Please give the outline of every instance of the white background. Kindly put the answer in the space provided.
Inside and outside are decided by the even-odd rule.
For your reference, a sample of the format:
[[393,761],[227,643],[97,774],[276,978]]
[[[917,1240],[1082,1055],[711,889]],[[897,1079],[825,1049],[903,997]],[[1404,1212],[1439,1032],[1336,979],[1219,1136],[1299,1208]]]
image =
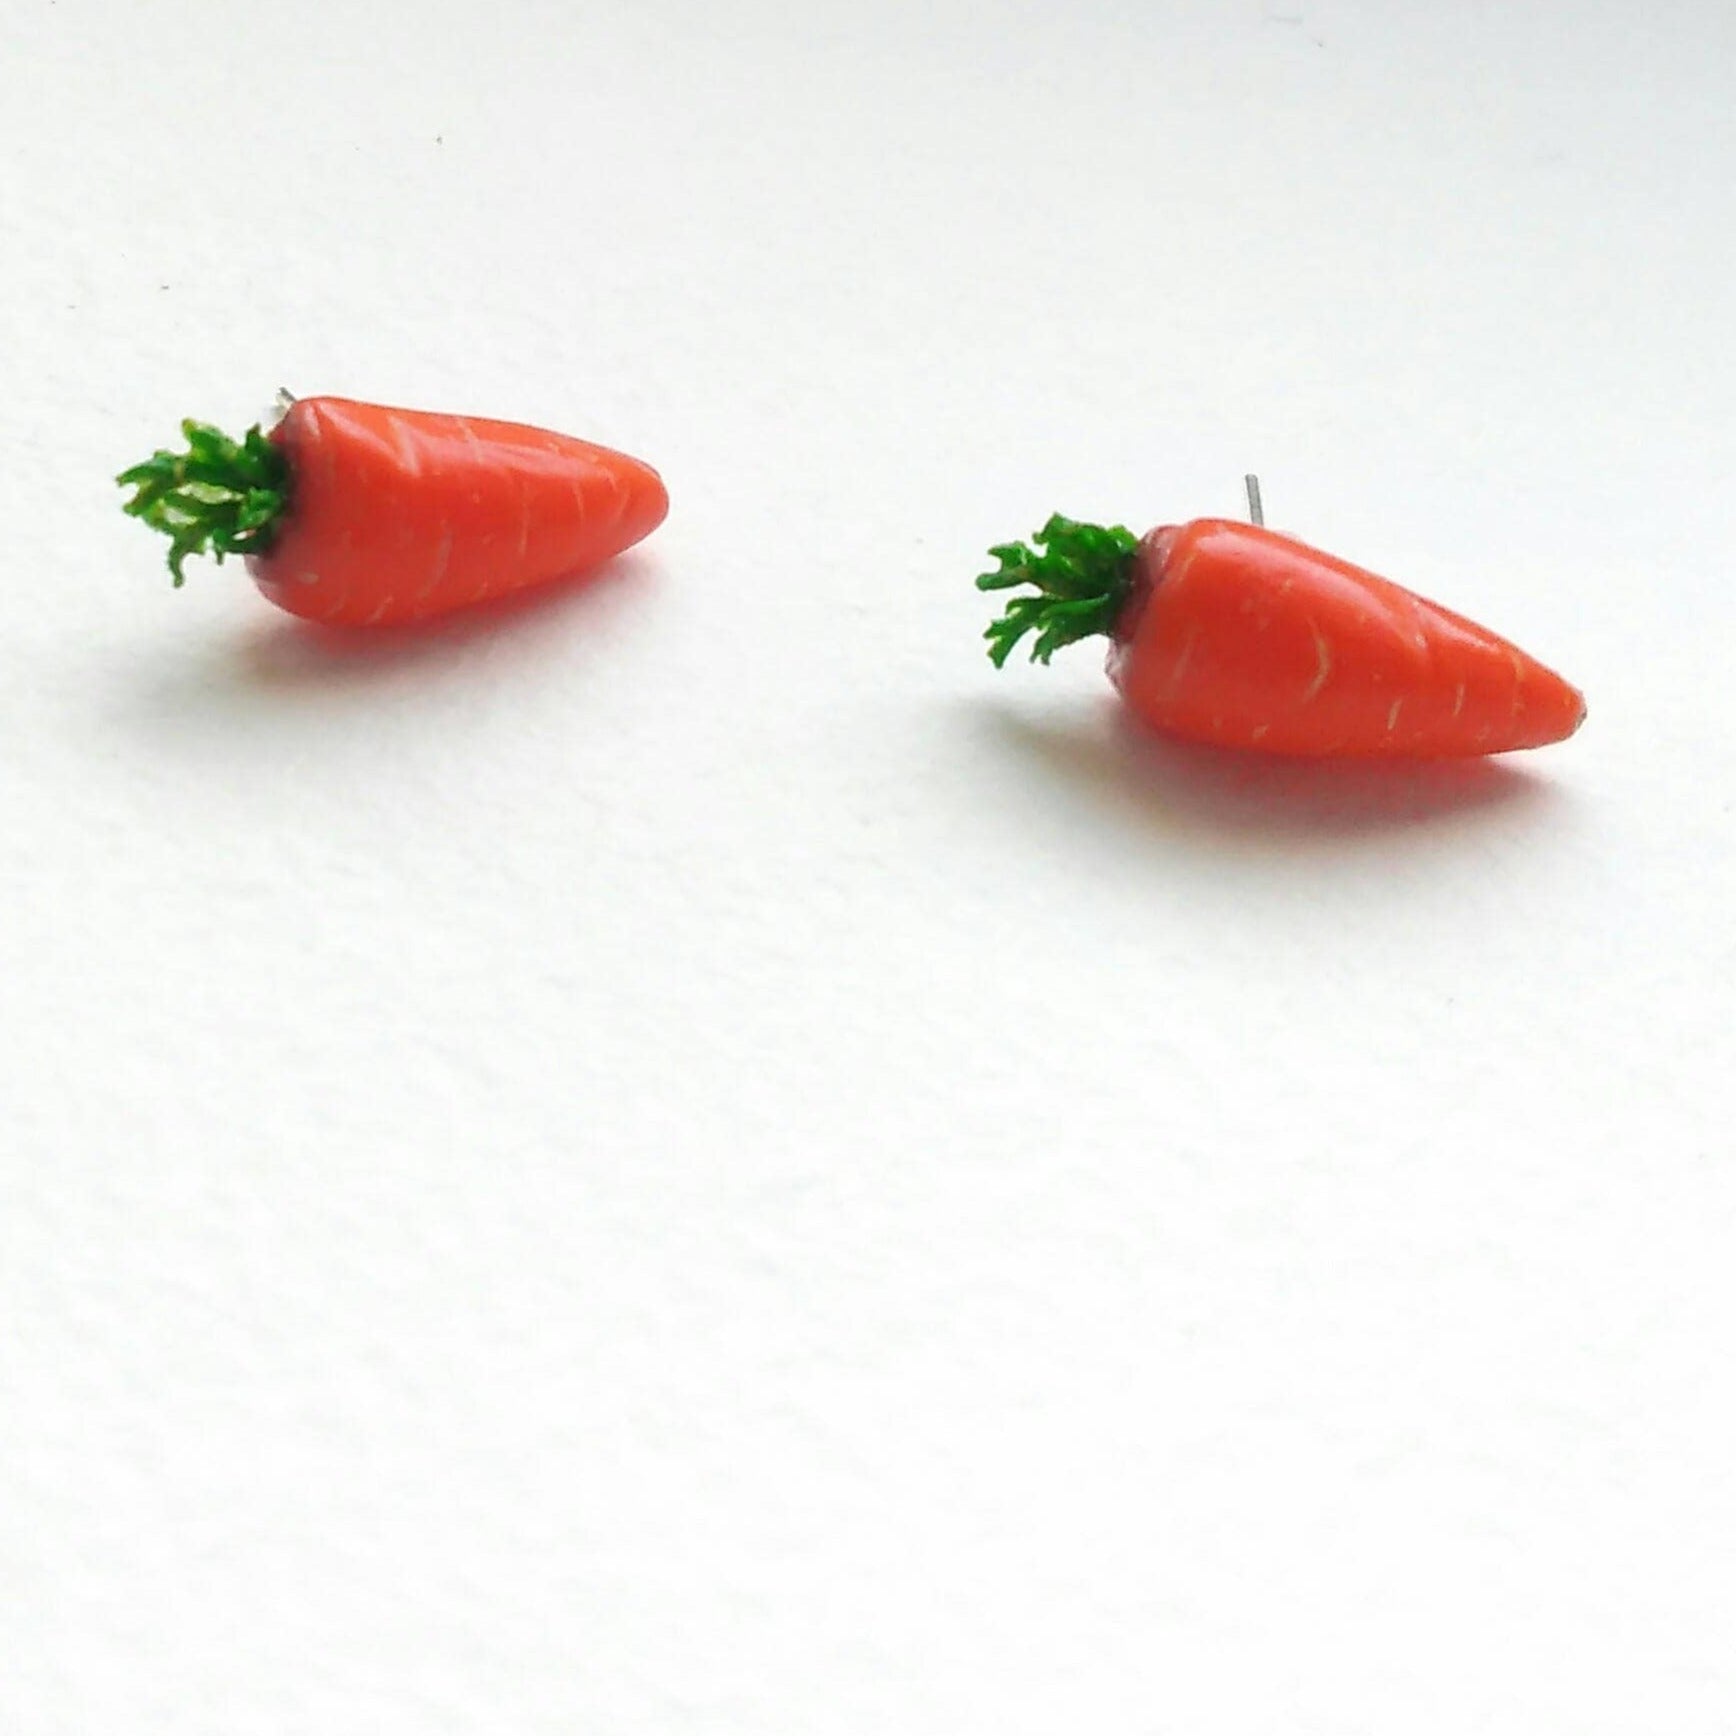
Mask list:
[[[3,1054],[0,1269],[0,1729],[23,1736],[552,1736],[569,1732],[1165,1736],[1707,1736],[1736,1728],[1736,1176],[1730,1118],[1736,754],[1736,343],[1732,343],[1736,8],[1458,0],[502,1],[265,5],[9,0],[0,23]],[[1571,744],[1497,767],[1345,773],[1157,748],[1120,727],[1094,648],[995,675],[981,653],[983,550],[1060,510],[1145,524],[1236,509],[1252,468],[1276,523],[1489,621],[1584,686],[1591,721]],[[198,566],[178,594],[109,479],[193,414],[241,427],[283,386],[530,420],[627,447],[661,467],[675,501],[666,529],[593,587],[422,632],[322,638],[269,608],[235,567]]]

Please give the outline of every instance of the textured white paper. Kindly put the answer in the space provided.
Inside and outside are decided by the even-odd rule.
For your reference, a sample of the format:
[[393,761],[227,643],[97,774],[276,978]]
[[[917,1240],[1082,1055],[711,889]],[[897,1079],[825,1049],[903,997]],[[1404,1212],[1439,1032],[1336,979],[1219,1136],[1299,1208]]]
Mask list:
[[[1112,1736],[1725,1736],[1736,1724],[1736,1141],[1732,1138],[1736,349],[1731,340],[1736,11],[1714,0],[919,3],[9,0],[0,17],[0,499],[6,529],[1,678],[0,1730],[20,1736]],[[1146,744],[1120,727],[1094,649],[995,675],[981,653],[983,550],[1058,511],[1146,524],[1238,509],[1243,471],[1262,475],[1269,519],[1503,629],[1587,690],[1591,722],[1572,744],[1502,766],[1364,773],[1243,762]],[[283,386],[534,421],[626,447],[661,467],[675,502],[665,530],[591,587],[419,633],[331,641],[271,610],[236,567],[195,566],[178,594],[109,479],[194,414],[240,428]]]

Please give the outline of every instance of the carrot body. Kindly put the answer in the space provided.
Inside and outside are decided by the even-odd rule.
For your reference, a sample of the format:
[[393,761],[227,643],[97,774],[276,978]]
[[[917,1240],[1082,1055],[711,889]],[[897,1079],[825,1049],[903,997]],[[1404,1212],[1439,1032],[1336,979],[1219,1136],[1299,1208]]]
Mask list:
[[1134,558],[1131,591],[1114,624],[1109,664],[1112,679],[1134,712],[1153,727],[1188,738],[1291,755],[1385,757],[1438,757],[1488,754],[1545,745],[1574,733],[1586,714],[1582,696],[1561,677],[1488,630],[1365,570],[1273,531],[1235,520],[1204,519],[1148,533]]
[[669,500],[657,472],[634,458],[570,437],[513,423],[398,409],[331,397],[296,400],[268,438],[287,460],[291,487],[286,510],[266,550],[247,556],[247,566],[267,598],[297,615],[331,623],[374,626],[424,618],[590,569],[640,541],[665,518]]

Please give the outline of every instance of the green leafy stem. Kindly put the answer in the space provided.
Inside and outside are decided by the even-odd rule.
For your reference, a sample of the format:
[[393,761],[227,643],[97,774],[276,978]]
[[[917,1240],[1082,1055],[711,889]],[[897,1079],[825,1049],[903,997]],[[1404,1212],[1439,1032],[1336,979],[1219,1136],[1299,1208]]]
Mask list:
[[998,669],[1027,634],[1035,634],[1030,658],[1047,664],[1055,651],[1085,637],[1110,634],[1129,596],[1138,539],[1126,528],[1076,522],[1056,514],[1033,537],[1032,544],[1010,543],[991,548],[998,569],[978,576],[976,586],[986,592],[1029,586],[1032,594],[1010,599],[1002,615],[986,629],[990,657]]
[[176,587],[184,583],[183,564],[190,554],[210,554],[219,564],[227,554],[260,554],[270,547],[289,501],[290,471],[285,455],[256,424],[237,442],[210,425],[187,419],[181,426],[188,448],[180,453],[163,450],[118,475],[118,485],[137,491],[122,509],[172,539],[167,561]]

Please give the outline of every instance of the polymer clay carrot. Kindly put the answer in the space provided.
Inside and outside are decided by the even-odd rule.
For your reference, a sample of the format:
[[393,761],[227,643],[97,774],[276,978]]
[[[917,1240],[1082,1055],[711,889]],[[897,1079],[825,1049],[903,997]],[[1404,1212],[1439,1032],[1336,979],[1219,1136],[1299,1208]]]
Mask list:
[[[1081,524],[1055,515],[1029,544],[1006,544],[990,550],[998,568],[976,580],[988,592],[1028,587],[986,631],[991,657],[999,668],[1026,634],[1034,634],[1032,658],[1046,663],[1061,646],[1098,634],[1110,638],[1108,673],[1133,713],[1160,732],[1195,740],[1294,756],[1419,758],[1484,755],[1545,745],[1572,735],[1586,715],[1583,697],[1562,678],[1496,634],[1361,568],[1255,523],[1209,518],[1155,529],[1140,539],[1124,528]],[[1250,478],[1250,501],[1259,517],[1257,486]]]
[[172,538],[168,561],[176,585],[183,583],[183,562],[191,554],[241,555],[264,595],[293,614],[331,623],[372,626],[421,619],[588,570],[642,540],[667,516],[668,498],[657,472],[635,458],[571,437],[514,423],[394,408],[333,397],[295,399],[269,434],[256,425],[239,442],[198,421],[183,422],[186,452],[161,451],[117,478],[136,492],[124,510]]

